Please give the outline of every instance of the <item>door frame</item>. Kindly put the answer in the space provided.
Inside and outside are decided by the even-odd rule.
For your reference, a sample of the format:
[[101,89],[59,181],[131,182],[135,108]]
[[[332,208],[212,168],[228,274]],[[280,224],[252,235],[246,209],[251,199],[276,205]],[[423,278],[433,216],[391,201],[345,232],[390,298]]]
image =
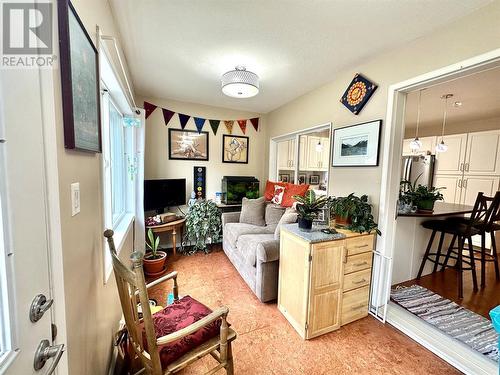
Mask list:
[[[404,119],[406,96],[408,92],[435,85],[451,80],[458,79],[478,72],[500,67],[500,49],[496,49],[465,60],[409,79],[392,85],[388,88],[388,98],[384,136],[384,148],[382,162],[381,192],[378,217],[379,227],[383,234],[377,238],[377,249],[385,257],[392,259],[394,252],[395,241],[397,205],[401,164],[402,147],[404,135]],[[468,364],[449,347],[442,350],[437,350],[438,342],[447,336],[433,333],[431,327],[420,327],[416,329],[408,322],[413,315],[406,311],[398,311],[396,306],[389,301],[392,277],[392,263],[385,271],[383,277],[385,284],[373,291],[375,295],[371,296],[371,301],[387,312],[387,321],[391,324],[419,342],[451,364],[459,369],[468,370]],[[484,362],[480,361],[486,370],[490,361],[484,357]],[[407,316],[402,319],[394,318],[403,314]]]

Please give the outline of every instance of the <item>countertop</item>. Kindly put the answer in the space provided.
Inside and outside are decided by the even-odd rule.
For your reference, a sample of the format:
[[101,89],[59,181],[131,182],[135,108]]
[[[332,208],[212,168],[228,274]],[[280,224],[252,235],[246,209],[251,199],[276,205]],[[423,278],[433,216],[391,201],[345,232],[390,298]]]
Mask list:
[[317,243],[330,241],[342,239],[346,237],[346,235],[340,232],[335,234],[327,234],[320,231],[329,227],[327,226],[313,226],[312,230],[308,231],[304,231],[298,228],[298,224],[296,223],[294,224],[283,224],[282,228],[292,233],[302,239],[310,243]]
[[398,217],[436,217],[445,216],[462,215],[470,213],[473,211],[473,207],[468,205],[456,204],[452,203],[436,202],[433,212],[425,212],[405,213],[398,213]]

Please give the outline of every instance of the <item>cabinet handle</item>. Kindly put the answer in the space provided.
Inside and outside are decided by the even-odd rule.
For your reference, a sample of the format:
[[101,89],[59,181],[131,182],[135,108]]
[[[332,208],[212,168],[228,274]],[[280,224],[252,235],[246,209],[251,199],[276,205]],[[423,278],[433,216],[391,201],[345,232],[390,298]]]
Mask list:
[[354,247],[356,248],[362,248],[370,246],[367,244],[363,244],[365,245],[360,245]]
[[362,279],[358,281],[353,281],[353,284],[361,284],[366,282],[366,279],[362,278],[364,279]]
[[365,307],[365,304],[361,304],[356,306],[351,307],[351,310],[357,310],[362,308]]
[[460,163],[459,171],[460,170],[462,173],[464,170],[464,163]]
[[464,179],[463,182],[463,188],[467,188],[467,179]]
[[465,166],[465,171],[469,172],[467,171],[469,171],[469,165],[470,167],[469,163],[466,163]]
[[343,263],[347,263],[347,256],[348,254],[347,253],[349,252],[345,251],[344,252],[344,256]]
[[459,179],[458,182],[458,187],[461,188],[462,188],[462,179]]
[[360,266],[366,265],[368,264],[365,260],[364,262],[358,263],[353,264],[353,266],[357,266],[355,267]]

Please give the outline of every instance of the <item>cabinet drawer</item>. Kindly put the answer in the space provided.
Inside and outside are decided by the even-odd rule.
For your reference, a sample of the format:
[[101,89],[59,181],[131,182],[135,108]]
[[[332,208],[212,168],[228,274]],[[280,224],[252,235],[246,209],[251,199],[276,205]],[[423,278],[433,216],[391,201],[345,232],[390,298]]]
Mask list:
[[361,288],[355,289],[348,292],[344,292],[343,295],[342,307],[341,324],[342,325],[349,323],[362,318],[368,315],[369,291],[369,285]]
[[362,236],[346,240],[346,244],[345,244],[348,256],[354,255],[358,254],[372,251],[374,247],[374,235],[368,235],[366,236]]
[[371,268],[372,262],[372,252],[366,252],[368,253],[363,253],[346,257],[346,261],[344,267],[344,274],[348,274],[359,271]]
[[352,273],[345,275],[344,279],[344,283],[343,290],[347,291],[369,285],[371,277],[371,268],[364,270]]

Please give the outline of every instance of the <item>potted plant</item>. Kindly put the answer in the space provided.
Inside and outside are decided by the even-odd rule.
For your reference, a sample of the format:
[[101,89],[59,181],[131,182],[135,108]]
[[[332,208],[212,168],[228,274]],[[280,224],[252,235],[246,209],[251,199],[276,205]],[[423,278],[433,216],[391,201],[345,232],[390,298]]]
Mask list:
[[153,229],[149,229],[147,234],[148,238],[146,242],[147,247],[151,250],[145,254],[143,261],[144,265],[145,274],[149,276],[157,276],[161,274],[165,271],[166,252],[158,250],[160,242],[159,236],[155,236],[152,230]]
[[357,197],[355,197],[354,192],[345,197],[334,197],[330,198],[329,203],[330,211],[335,221],[335,226],[348,226],[351,222],[351,215],[353,210],[355,206],[355,201]]
[[400,183],[404,191],[400,194],[400,198],[405,202],[412,202],[412,204],[416,206],[419,211],[424,212],[433,212],[435,202],[439,200],[443,200],[443,196],[441,192],[440,193],[441,188],[430,187],[418,184],[417,183],[422,174],[417,177],[413,183],[407,180],[404,180]]
[[183,241],[183,246],[186,245],[192,247],[189,252],[193,253],[197,251],[201,251],[208,252],[208,244],[219,242],[221,238],[221,232],[222,224],[220,212],[215,202],[208,200],[196,200],[189,204],[189,209],[186,215],[186,228]]
[[296,208],[298,212],[298,225],[300,229],[307,230],[311,230],[313,221],[317,216],[317,215],[323,208],[328,202],[328,197],[325,196],[317,197],[313,190],[308,190],[304,196],[296,195],[292,197],[297,201]]
[[372,213],[372,205],[368,201],[368,195],[362,195],[361,197],[353,196],[351,201],[353,202],[350,214],[350,223],[346,227],[346,229],[356,232],[362,233],[375,231],[379,235],[381,235],[378,225],[374,220]]

